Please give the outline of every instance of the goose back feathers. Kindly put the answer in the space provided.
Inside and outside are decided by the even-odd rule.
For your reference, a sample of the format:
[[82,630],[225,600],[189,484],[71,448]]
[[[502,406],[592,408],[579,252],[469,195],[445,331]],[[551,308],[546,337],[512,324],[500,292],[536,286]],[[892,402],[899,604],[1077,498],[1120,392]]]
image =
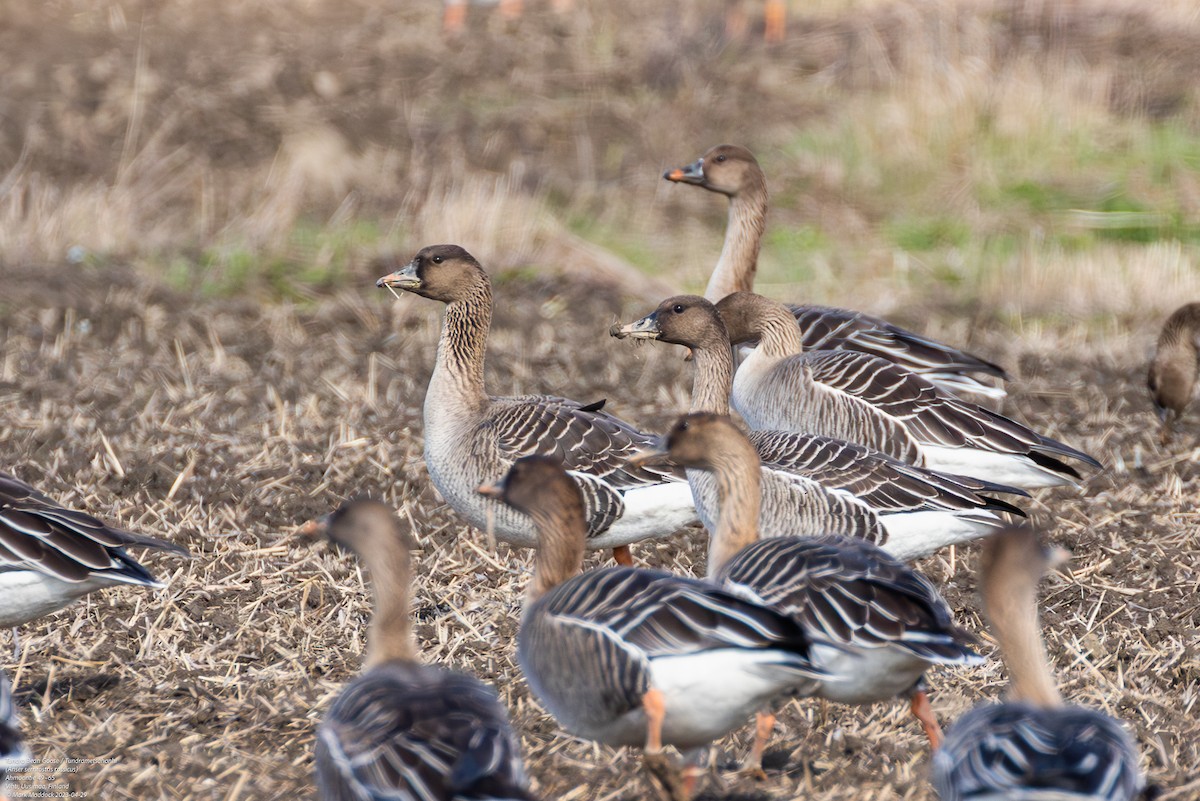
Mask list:
[[734,293],[716,304],[733,343],[760,338],[760,344],[736,372],[732,395],[733,405],[752,428],[795,429],[841,438],[881,450],[891,456],[947,472],[973,476],[1025,488],[1061,485],[1081,476],[1064,458],[1077,460],[1099,469],[1099,462],[1086,454],[1035,432],[1020,423],[946,393],[921,376],[878,358],[847,351],[802,352],[798,336],[787,325],[788,315],[780,304],[753,293]]
[[91,591],[121,583],[158,588],[164,586],[125,551],[126,547],[150,548],[187,556],[188,551],[180,546],[113,527],[84,512],[65,508],[27,483],[11,475],[0,473],[0,627],[17,626],[62,608]]
[[522,455],[551,455],[573,473],[584,489],[589,548],[612,548],[646,538],[666,536],[697,519],[685,476],[672,467],[631,468],[625,465],[629,456],[655,439],[602,410],[603,402],[590,404],[543,395],[500,398],[487,396],[483,382],[483,365],[492,309],[491,281],[476,260],[459,246],[441,245],[424,248],[405,268],[378,280],[378,284],[402,289],[447,304],[436,361],[424,404],[426,464],[435,486],[454,510],[476,528],[492,527],[498,537],[518,545],[533,546],[537,540],[529,518],[474,491],[481,482],[498,478]]
[[[817,306],[794,305],[789,307],[799,328],[805,350],[851,350],[882,358],[919,373],[950,392],[966,392],[1002,398],[1005,390],[977,380],[969,374],[976,373],[1007,380],[1005,369],[991,362],[860,312]],[[714,303],[732,292],[753,290],[759,252],[766,222],[768,193],[765,175],[752,153],[744,147],[726,144],[713,147],[694,163],[664,173],[665,180],[694,185],[724,195],[729,199],[728,223],[722,252],[705,291],[705,297]]]
[[425,801],[496,801],[534,798],[527,789],[518,740],[495,693],[473,677],[417,663],[408,600],[411,585],[410,540],[389,508],[375,501],[363,499],[348,502],[323,522],[329,540],[358,554],[370,573],[375,598],[365,672],[342,690],[318,729],[315,762],[321,801],[383,801],[387,799],[421,799]]

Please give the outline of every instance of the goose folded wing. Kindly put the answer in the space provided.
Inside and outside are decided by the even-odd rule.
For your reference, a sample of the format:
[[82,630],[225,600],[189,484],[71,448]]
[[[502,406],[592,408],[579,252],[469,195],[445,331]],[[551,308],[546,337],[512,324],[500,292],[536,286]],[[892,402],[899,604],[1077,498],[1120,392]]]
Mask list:
[[864,447],[841,440],[785,431],[752,431],[749,436],[764,464],[811,477],[825,486],[845,491],[863,500],[872,508],[881,512],[904,512],[922,509],[963,510],[994,507],[996,501],[979,497],[979,492],[997,492],[1027,495],[1025,491],[986,481],[925,470]]
[[898,564],[878,548],[858,541],[825,541],[780,538],[763,540],[743,550],[721,570],[718,579],[736,594],[771,606],[802,622],[808,630],[820,632],[828,641],[865,649],[893,644],[922,657],[937,661],[966,661],[974,656],[959,643],[974,638],[953,624],[949,610],[930,583],[919,574]]
[[501,451],[514,459],[530,455],[552,456],[560,460],[565,469],[592,474],[603,479],[619,490],[655,485],[670,480],[686,480],[681,470],[673,466],[630,467],[627,461],[641,450],[656,445],[657,437],[641,432],[619,419],[598,409],[596,404],[586,406],[575,401],[551,396],[525,396],[497,400],[487,423],[496,438]]

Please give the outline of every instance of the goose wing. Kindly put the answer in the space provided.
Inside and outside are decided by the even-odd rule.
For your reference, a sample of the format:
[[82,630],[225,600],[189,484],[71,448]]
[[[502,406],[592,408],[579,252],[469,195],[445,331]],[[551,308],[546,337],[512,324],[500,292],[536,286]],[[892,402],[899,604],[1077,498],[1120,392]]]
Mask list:
[[[854,311],[818,306],[791,306],[791,310],[801,330],[805,350],[854,350],[885,359],[914,372],[934,374],[978,373],[1008,380],[1008,373],[997,364],[894,325],[880,318]],[[996,389],[968,379],[972,383],[996,393]]]
[[761,430],[749,432],[749,437],[765,466],[808,477],[826,487],[845,491],[860,499],[876,512],[886,513],[925,510],[963,511],[975,509],[994,509],[1023,514],[1016,506],[979,494],[984,492],[1029,495],[1023,490],[968,477],[951,475],[914,466],[871,449],[842,440],[789,431]]
[[970,447],[994,452],[1024,455],[1038,454],[1052,462],[1059,456],[1072,457],[1100,469],[1100,463],[1086,454],[1035,432],[1022,424],[991,411],[958,399],[939,389],[923,377],[881,359],[847,351],[826,351],[799,356],[815,382],[828,391],[853,397],[902,424],[920,443],[952,448]]
[[972,662],[980,660],[967,646],[975,638],[954,624],[948,606],[928,580],[869,543],[846,539],[775,538],[762,540],[740,551],[718,574],[718,581],[738,594],[780,610],[802,623],[807,630],[828,641],[858,648],[873,648],[888,645],[901,647],[930,662]]
[[648,486],[671,480],[686,480],[682,470],[673,466],[632,467],[626,462],[642,448],[653,447],[658,441],[654,435],[639,431],[623,421],[601,410],[602,403],[586,405],[567,399],[550,396],[524,396],[495,399],[492,412],[486,424],[494,433],[501,452],[513,459],[531,455],[548,455],[559,459],[567,470],[591,474],[600,478],[619,490]]
[[408,798],[436,801],[455,799],[528,799],[518,742],[493,691],[471,677],[419,664],[387,663],[361,676],[342,691],[320,728],[316,748],[317,777],[322,799],[354,801]]
[[28,484],[10,475],[0,473],[0,568],[35,570],[68,582],[81,582],[95,575],[103,575],[116,581],[136,584],[157,585],[153,577],[122,549],[127,546],[153,548],[186,555],[188,550],[177,545],[109,526],[91,515],[63,507]]
[[933,754],[933,782],[942,801],[955,801],[979,798],[1083,798],[1110,801],[1130,801],[1140,795],[1144,783],[1138,767],[1138,756],[1130,736],[1117,721],[1097,711],[1078,707],[1039,709],[1020,702],[976,706],[950,727],[943,748]]

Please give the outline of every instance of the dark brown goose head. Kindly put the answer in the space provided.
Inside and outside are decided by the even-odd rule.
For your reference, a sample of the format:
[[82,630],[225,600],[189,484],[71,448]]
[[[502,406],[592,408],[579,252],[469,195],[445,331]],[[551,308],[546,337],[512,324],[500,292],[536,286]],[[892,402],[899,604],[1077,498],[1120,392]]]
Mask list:
[[652,339],[697,349],[723,347],[728,348],[729,344],[724,325],[714,305],[700,296],[680,295],[664,300],[653,313],[635,322],[622,326],[614,326],[610,331],[611,335],[618,338]]
[[419,251],[408,264],[399,270],[379,278],[375,285],[380,288],[401,289],[420,296],[447,303],[465,299],[477,294],[481,287],[490,287],[490,280],[480,264],[473,256],[460,246],[444,244],[428,246]]
[[375,606],[368,638],[368,649],[365,664],[367,668],[390,661],[414,659],[416,650],[411,631],[409,604],[412,576],[410,552],[414,543],[391,508],[376,500],[360,498],[349,501],[317,524],[331,542],[356,554],[363,563],[371,577]]
[[744,147],[728,144],[722,144],[711,148],[698,160],[688,165],[665,172],[663,178],[670,181],[695,185],[733,198],[746,193],[766,191],[765,176],[753,154]]
[[486,497],[500,500],[533,520],[538,533],[538,541],[535,572],[527,594],[530,601],[535,600],[564,581],[579,573],[582,566],[586,533],[582,493],[558,461],[546,456],[527,456],[516,460],[505,477],[493,483],[480,485],[478,492]]

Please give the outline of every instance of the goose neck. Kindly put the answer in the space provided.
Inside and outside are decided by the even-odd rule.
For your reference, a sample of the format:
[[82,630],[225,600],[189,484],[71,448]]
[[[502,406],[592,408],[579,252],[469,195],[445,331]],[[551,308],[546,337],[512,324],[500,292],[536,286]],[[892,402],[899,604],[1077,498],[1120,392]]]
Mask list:
[[434,372],[430,385],[430,393],[439,403],[462,404],[477,408],[486,404],[487,398],[484,386],[484,368],[487,338],[492,316],[491,288],[482,283],[466,296],[448,304],[444,316]]
[[716,529],[711,538],[707,574],[710,579],[716,576],[736,553],[759,539],[758,525],[761,502],[761,469],[757,455],[748,441],[743,440],[732,447],[725,448],[711,460],[716,480],[719,508]]
[[1051,670],[1040,628],[1036,597],[1037,579],[1023,575],[1010,579],[1005,577],[984,588],[985,608],[1010,675],[1011,693],[1014,698],[1044,708],[1061,707],[1062,701]]
[[582,509],[578,505],[558,504],[530,513],[538,536],[534,573],[526,593],[527,604],[531,604],[562,583],[578,574],[582,568],[586,527]]
[[803,342],[799,328],[794,317],[785,307],[774,303],[762,309],[758,325],[760,339],[757,351],[764,356],[774,358],[782,358],[803,353]]
[[391,542],[369,555],[368,564],[375,604],[367,639],[367,652],[364,667],[369,668],[391,661],[411,661],[415,659],[416,649],[412,632],[409,595],[412,578],[409,555],[398,535]]
[[705,291],[705,298],[714,303],[733,292],[753,290],[758,258],[767,215],[767,194],[765,181],[749,190],[745,190],[730,198],[727,226],[723,247],[716,267],[711,276]]
[[733,359],[731,345],[726,341],[703,347],[694,348],[694,373],[691,412],[706,412],[728,416],[733,380]]

